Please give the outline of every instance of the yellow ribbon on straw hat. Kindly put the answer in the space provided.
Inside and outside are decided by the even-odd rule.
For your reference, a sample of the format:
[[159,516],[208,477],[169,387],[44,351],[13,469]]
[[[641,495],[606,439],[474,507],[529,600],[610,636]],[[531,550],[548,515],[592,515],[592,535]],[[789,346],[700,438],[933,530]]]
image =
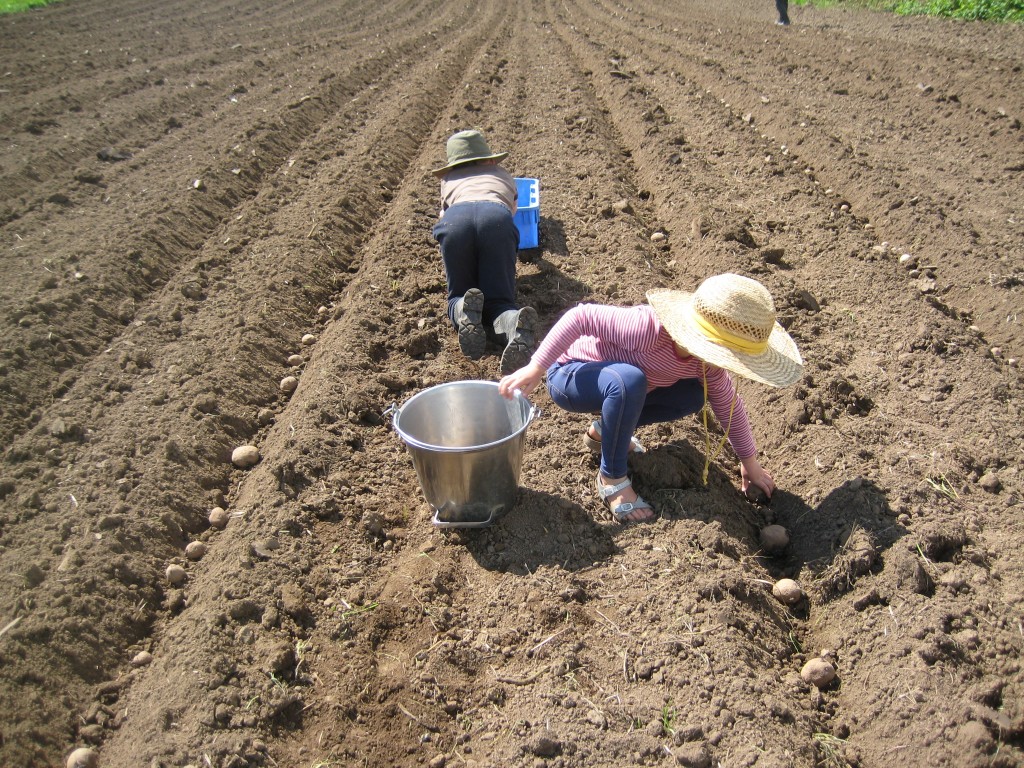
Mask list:
[[734,351],[756,355],[765,352],[769,346],[767,337],[760,341],[747,339],[732,333],[713,324],[691,306],[688,308],[689,316],[709,340]]

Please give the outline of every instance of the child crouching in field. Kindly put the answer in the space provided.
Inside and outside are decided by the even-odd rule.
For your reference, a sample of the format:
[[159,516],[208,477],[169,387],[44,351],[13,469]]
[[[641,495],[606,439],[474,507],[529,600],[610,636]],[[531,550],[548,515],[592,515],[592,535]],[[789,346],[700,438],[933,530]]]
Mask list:
[[590,304],[579,305],[563,314],[526,365],[501,379],[499,393],[510,398],[517,389],[526,395],[535,390],[546,371],[548,392],[556,405],[570,412],[601,414],[590,426],[584,439],[602,458],[595,489],[618,522],[651,520],[655,514],[653,508],[633,491],[627,472],[628,453],[639,447],[632,435],[638,426],[673,420],[699,412],[708,402],[741,463],[742,491],[761,490],[769,499],[775,488],[774,480],[758,461],[756,447],[745,406],[737,392],[729,372],[779,388],[793,384],[801,377],[803,364],[795,342],[776,321],[774,303],[768,290],[755,280],[732,273],[707,278],[693,293],[663,289],[648,291],[648,304],[627,308]]

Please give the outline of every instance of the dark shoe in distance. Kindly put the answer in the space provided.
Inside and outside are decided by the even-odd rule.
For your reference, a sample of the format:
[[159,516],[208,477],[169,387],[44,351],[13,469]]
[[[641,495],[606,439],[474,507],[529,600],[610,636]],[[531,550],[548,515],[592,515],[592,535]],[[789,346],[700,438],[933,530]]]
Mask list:
[[482,292],[476,288],[470,288],[464,295],[460,301],[456,314],[459,342],[461,350],[466,357],[472,360],[476,360],[483,356],[486,348],[486,334],[482,321],[482,314],[485,298]]

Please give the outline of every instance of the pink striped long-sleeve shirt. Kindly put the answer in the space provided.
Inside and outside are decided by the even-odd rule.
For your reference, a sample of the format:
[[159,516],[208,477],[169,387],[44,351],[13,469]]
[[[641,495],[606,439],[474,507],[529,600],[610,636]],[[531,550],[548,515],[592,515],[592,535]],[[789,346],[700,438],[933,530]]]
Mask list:
[[728,431],[728,439],[738,457],[744,459],[756,455],[756,446],[745,407],[728,372],[691,356],[680,358],[673,340],[662,327],[651,307],[646,305],[625,308],[593,304],[580,304],[566,312],[549,332],[532,357],[532,362],[546,370],[555,362],[581,361],[588,362],[612,361],[629,363],[641,369],[647,377],[648,390],[669,386],[682,379],[706,379],[708,401],[720,425]]

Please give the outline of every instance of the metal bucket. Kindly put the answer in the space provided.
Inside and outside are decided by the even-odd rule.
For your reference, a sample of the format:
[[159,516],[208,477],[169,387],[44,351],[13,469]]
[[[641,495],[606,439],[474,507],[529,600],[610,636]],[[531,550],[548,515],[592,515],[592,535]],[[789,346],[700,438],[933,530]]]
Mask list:
[[513,505],[517,493],[527,426],[538,413],[518,390],[512,400],[501,397],[496,382],[480,381],[459,381],[439,385],[420,392],[394,411],[392,424],[410,453],[426,501],[434,512],[432,522],[438,527],[484,527],[490,525],[498,515]]

